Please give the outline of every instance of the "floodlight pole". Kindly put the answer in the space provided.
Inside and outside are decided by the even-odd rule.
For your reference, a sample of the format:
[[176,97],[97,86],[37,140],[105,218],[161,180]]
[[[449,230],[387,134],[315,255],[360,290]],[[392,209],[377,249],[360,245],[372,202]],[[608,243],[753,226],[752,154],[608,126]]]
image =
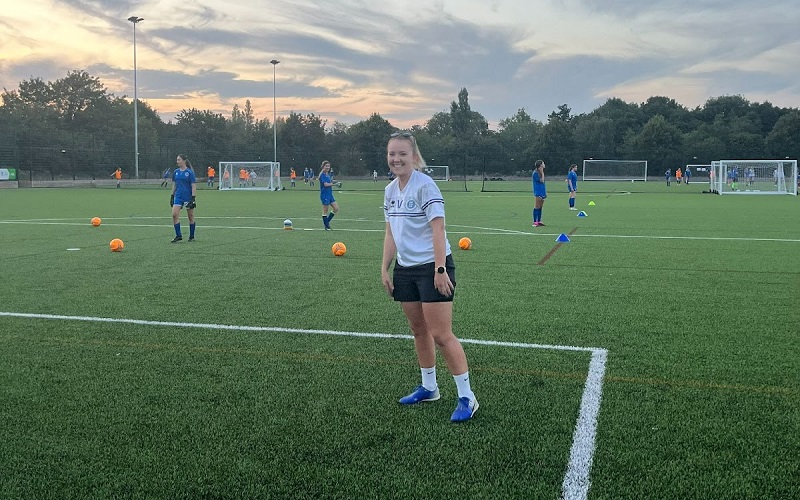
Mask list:
[[134,65],[134,131],[135,153],[135,178],[139,180],[139,160],[138,137],[138,96],[137,73],[136,41],[136,25],[145,19],[136,16],[132,16],[127,19],[133,24],[133,43]]
[[274,162],[277,163],[277,136],[276,113],[276,66],[281,62],[275,59],[274,59],[269,62],[273,65],[273,135],[274,157]]

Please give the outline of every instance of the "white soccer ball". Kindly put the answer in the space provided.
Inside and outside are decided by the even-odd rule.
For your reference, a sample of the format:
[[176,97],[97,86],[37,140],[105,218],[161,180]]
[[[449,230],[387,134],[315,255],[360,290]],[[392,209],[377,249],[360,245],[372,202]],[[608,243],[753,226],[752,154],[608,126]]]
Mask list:
[[286,229],[292,229],[292,222],[290,219],[285,219],[283,225],[285,230]]

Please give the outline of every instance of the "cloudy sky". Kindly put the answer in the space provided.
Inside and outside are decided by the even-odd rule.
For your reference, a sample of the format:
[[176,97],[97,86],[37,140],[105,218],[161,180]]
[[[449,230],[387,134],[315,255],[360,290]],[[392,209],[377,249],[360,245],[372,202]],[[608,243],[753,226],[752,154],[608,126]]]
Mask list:
[[281,60],[275,68],[277,113],[315,113],[327,121],[353,124],[377,112],[398,128],[422,123],[439,111],[446,111],[462,87],[468,88],[471,108],[483,114],[493,127],[522,107],[539,120],[566,102],[576,114],[591,111],[611,96],[638,103],[654,95],[665,95],[692,109],[713,96],[739,94],[754,102],[769,101],[780,107],[800,107],[800,2],[793,0],[443,0],[388,2],[375,0],[0,0],[0,85],[11,91],[22,81],[35,76],[52,81],[77,68],[99,78],[112,94],[133,96],[133,25],[125,19],[133,15],[145,18],[136,28],[138,95],[169,121],[182,109],[207,109],[228,115],[234,105],[250,100],[258,118],[273,118],[273,68],[269,60]]

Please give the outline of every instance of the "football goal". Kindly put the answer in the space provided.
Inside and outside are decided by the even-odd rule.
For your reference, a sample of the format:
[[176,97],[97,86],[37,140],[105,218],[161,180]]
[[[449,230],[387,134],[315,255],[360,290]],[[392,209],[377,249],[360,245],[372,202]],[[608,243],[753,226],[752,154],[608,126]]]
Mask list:
[[282,189],[280,174],[280,162],[219,162],[219,171],[221,172],[219,186],[219,190],[260,190],[277,191]]
[[583,161],[582,181],[586,181],[590,180],[611,181],[647,181],[647,160],[605,160],[589,159]]
[[790,194],[796,196],[798,192],[797,179],[797,160],[722,160],[712,163],[714,167],[714,187],[721,194]]
[[685,180],[689,183],[704,183],[709,181],[712,164],[686,164],[684,170],[684,177],[686,177],[686,172],[690,170],[691,171],[690,180]]
[[448,165],[442,166],[427,165],[421,170],[428,175],[433,179],[437,181],[450,181],[450,170]]

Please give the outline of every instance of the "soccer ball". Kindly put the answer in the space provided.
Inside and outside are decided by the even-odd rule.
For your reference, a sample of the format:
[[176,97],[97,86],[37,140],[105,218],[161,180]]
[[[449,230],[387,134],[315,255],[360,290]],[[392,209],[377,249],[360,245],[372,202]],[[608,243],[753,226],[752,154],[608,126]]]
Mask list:
[[332,253],[336,256],[342,256],[346,254],[347,249],[344,243],[340,242],[336,242],[332,247],[331,249]]
[[470,238],[466,237],[462,237],[459,241],[459,247],[463,250],[470,250],[471,248],[472,242]]
[[283,223],[283,228],[286,230],[291,230],[293,229],[292,222],[290,219],[286,219]]
[[102,221],[101,218],[97,217],[93,217],[91,220],[91,225],[95,227],[96,227],[100,226]]
[[115,238],[110,241],[109,246],[111,251],[114,252],[121,252],[124,248],[124,243],[121,239]]

